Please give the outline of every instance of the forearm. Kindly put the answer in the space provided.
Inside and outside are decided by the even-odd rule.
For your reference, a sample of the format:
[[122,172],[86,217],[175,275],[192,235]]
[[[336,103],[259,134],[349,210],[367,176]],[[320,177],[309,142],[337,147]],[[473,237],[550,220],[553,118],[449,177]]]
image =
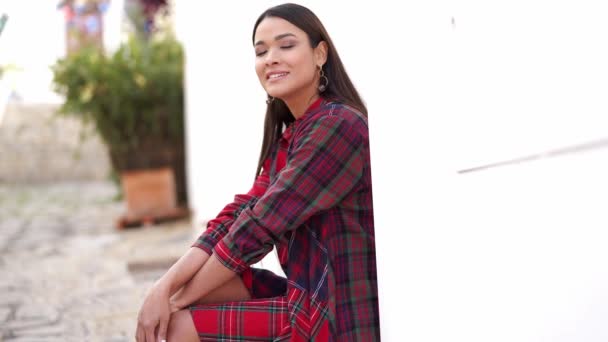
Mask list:
[[170,297],[175,293],[197,273],[209,259],[209,255],[201,249],[193,247],[188,250],[156,283],[155,286],[160,287],[167,291]]
[[225,267],[218,259],[215,255],[212,255],[198,272],[181,289],[172,299],[172,301],[176,307],[182,308],[193,303],[207,295],[219,287],[223,285],[236,276],[236,273]]

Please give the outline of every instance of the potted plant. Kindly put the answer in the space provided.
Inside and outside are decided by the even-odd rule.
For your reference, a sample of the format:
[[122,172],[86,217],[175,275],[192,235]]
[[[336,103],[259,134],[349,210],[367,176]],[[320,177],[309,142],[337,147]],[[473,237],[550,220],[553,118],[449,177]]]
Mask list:
[[[107,146],[114,171],[120,176],[123,192],[127,201],[128,212],[119,222],[120,227],[147,220],[157,220],[185,215],[181,208],[187,207],[184,142],[183,78],[183,50],[181,44],[170,34],[146,39],[134,35],[109,56],[92,47],[81,49],[59,60],[52,67],[55,90],[66,98],[59,112],[66,115],[74,115],[87,122],[92,123]],[[146,192],[142,195],[133,192],[138,186]],[[130,203],[136,199],[143,199],[149,202]],[[148,193],[157,188],[161,191],[157,194]],[[175,189],[167,189],[173,180]],[[154,181],[154,174],[160,178]],[[162,194],[169,196],[161,199]]]

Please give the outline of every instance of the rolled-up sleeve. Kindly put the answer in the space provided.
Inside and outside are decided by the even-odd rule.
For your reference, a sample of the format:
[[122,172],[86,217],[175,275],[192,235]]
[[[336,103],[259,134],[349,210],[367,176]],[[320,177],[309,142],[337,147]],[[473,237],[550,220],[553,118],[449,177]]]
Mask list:
[[365,161],[364,154],[366,150],[367,125],[350,122],[340,116],[328,114],[314,120],[296,134],[292,151],[285,166],[255,205],[244,209],[236,219],[232,228],[214,248],[216,256],[226,267],[238,273],[243,271],[246,267],[262,259],[286,232],[298,228],[312,216],[337,204],[355,187],[362,176]]

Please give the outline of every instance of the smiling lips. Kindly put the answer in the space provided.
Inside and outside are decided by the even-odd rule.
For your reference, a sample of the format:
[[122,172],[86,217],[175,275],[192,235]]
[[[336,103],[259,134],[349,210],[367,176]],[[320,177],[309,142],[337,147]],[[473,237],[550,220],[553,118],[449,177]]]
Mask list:
[[288,72],[270,72],[269,74],[268,72],[266,79],[270,81],[277,80],[281,79],[289,74]]

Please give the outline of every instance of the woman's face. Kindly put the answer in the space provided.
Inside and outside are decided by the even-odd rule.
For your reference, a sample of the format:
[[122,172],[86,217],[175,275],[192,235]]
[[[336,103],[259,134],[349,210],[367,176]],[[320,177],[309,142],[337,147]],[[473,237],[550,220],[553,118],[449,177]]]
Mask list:
[[257,75],[262,86],[269,95],[285,100],[290,98],[295,94],[314,94],[319,81],[318,67],[326,62],[326,47],[325,42],[320,43],[314,50],[311,46],[307,34],[296,26],[283,19],[275,17],[267,17],[260,22],[255,33],[254,46],[256,58],[255,66]]

